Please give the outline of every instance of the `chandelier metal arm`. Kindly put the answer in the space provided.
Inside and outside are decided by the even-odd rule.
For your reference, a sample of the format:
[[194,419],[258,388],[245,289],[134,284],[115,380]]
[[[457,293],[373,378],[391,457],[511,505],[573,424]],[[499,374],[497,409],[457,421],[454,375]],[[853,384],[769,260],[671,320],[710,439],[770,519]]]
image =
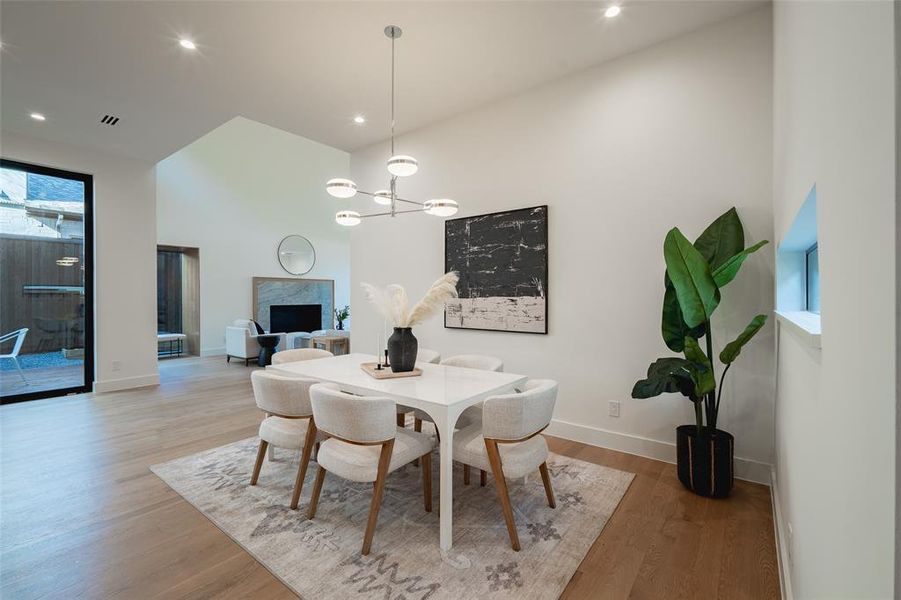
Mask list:
[[[424,206],[424,203],[410,200],[398,197],[394,198],[398,201],[416,205],[420,206]],[[376,197],[374,193],[358,189],[356,193],[374,197]]]
[[394,213],[390,212],[374,213],[372,214],[360,215],[360,219],[365,218],[383,216],[390,216],[393,214],[400,214],[418,212],[424,212],[423,209],[410,209],[408,210],[402,210],[394,211]]

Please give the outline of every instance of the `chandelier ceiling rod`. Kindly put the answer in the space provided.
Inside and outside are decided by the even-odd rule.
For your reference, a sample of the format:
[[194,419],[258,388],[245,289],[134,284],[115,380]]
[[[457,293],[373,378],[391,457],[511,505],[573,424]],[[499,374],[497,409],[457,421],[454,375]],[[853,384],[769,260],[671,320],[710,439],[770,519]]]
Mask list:
[[391,81],[390,104],[390,155],[394,157],[395,149],[394,143],[395,131],[395,123],[396,125],[395,115],[395,41],[402,33],[400,29],[394,26],[388,26],[384,32],[391,38]]

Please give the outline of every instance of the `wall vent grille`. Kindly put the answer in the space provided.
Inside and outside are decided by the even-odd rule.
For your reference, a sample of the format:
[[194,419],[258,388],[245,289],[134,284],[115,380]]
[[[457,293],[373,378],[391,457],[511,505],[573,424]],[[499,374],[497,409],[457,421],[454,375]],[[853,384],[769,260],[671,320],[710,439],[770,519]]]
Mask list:
[[108,115],[104,115],[101,120],[101,123],[112,126],[116,125],[120,121],[119,117]]

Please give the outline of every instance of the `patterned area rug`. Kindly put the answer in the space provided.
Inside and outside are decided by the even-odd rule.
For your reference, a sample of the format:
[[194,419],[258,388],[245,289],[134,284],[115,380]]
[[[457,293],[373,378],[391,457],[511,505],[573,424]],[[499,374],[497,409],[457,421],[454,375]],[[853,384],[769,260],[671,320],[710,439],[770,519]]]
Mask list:
[[288,509],[296,470],[297,454],[277,449],[275,461],[265,461],[257,487],[248,484],[259,440],[252,438],[151,467],[152,471],[261,562],[265,567],[306,600],[331,599],[450,599],[491,598],[544,599],[557,598],[629,487],[632,474],[553,454],[548,462],[557,499],[557,509],[549,509],[539,474],[509,483],[522,550],[512,551],[491,475],[485,488],[480,487],[477,470],[469,487],[462,484],[462,467],[456,466],[454,496],[454,549],[443,554],[438,547],[438,490],[437,455],[433,458],[434,513],[423,510],[420,469],[410,464],[389,475],[370,556],[359,554],[372,494],[372,484],[352,483],[330,474],[326,478],[315,520],[305,518],[316,465],[311,462],[298,511]]

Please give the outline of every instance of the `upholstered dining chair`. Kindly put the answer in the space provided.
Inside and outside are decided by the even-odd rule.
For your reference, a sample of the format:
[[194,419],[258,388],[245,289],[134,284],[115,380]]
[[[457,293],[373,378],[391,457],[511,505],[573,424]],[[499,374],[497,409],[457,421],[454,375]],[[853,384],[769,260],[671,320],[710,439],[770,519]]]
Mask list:
[[318,467],[308,511],[308,519],[314,519],[325,475],[328,471],[353,482],[374,482],[373,496],[363,541],[362,554],[369,555],[386,479],[389,474],[417,458],[421,458],[424,506],[426,512],[431,512],[431,452],[436,446],[431,436],[396,427],[395,420],[395,402],[388,398],[356,396],[342,392],[337,385],[321,383],[310,387],[310,394],[315,425],[326,439],[321,444],[317,459]]
[[490,397],[484,401],[482,422],[474,424],[455,434],[453,442],[454,460],[479,469],[491,469],[512,547],[516,552],[521,549],[505,477],[519,478],[537,469],[541,475],[549,506],[555,509],[556,503],[546,462],[549,454],[547,443],[540,433],[550,424],[556,400],[558,385],[554,380],[535,379],[527,381],[522,392]]
[[275,353],[272,357],[272,363],[274,365],[315,359],[333,357],[333,353],[325,350],[312,348],[300,348],[280,351]]
[[257,484],[268,445],[302,451],[290,507],[295,510],[298,504],[313,448],[318,438],[316,426],[314,422],[309,390],[318,382],[312,379],[277,375],[264,370],[258,370],[251,373],[251,378],[256,404],[266,415],[259,428],[260,443],[251,479],[250,485]]

